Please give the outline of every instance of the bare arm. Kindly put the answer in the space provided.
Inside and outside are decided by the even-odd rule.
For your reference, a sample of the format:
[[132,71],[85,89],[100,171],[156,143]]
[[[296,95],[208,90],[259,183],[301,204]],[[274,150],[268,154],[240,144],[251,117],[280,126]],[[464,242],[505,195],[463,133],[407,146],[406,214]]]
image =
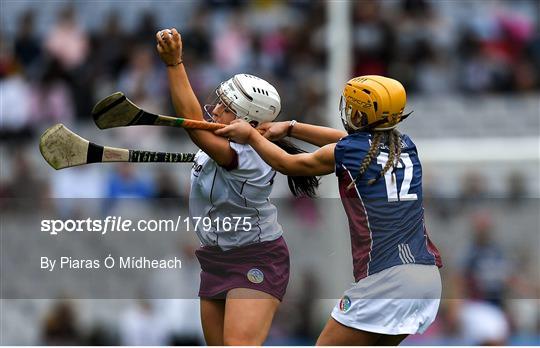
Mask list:
[[335,143],[329,144],[312,153],[305,153],[293,155],[289,154],[273,143],[269,141],[257,131],[244,121],[236,120],[226,127],[215,132],[217,134],[229,137],[237,142],[250,144],[268,164],[276,170],[286,175],[299,176],[311,176],[331,174],[334,171],[335,163],[334,153]]
[[[175,28],[171,29],[172,36],[167,33],[162,36],[163,31],[159,31],[156,35],[157,45],[157,49],[161,59],[167,64],[167,72],[171,96],[174,108],[177,115],[184,118],[204,121],[200,104],[191,86],[183,63],[181,63],[182,49],[182,43],[180,35]],[[227,166],[232,163],[236,154],[230,147],[227,139],[215,135],[209,131],[193,129],[187,131],[193,142],[220,165]]]
[[265,131],[264,136],[271,140],[277,140],[286,136],[289,129],[291,130],[290,136],[295,138],[312,144],[320,147],[328,144],[335,143],[343,137],[347,135],[347,133],[343,131],[327,127],[312,125],[304,123],[297,123],[290,129],[290,121],[285,121],[283,122],[277,122],[265,123],[258,128]]

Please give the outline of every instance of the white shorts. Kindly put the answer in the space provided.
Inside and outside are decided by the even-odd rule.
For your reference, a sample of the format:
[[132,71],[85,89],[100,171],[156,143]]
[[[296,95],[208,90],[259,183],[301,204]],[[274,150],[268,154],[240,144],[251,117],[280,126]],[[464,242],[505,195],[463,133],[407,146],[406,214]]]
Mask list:
[[392,335],[423,333],[435,319],[440,302],[442,288],[440,275],[437,266],[433,265],[405,264],[392,267],[364,278],[353,284],[353,287],[345,291],[343,296],[334,308],[331,314],[334,319],[345,326],[364,331]]

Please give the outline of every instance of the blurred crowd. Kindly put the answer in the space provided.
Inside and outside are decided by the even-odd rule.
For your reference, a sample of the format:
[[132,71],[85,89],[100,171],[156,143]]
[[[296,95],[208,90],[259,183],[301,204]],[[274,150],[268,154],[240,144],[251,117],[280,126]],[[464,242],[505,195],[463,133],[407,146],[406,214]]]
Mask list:
[[[41,5],[32,1],[10,14],[10,2],[4,8],[4,22],[14,25],[4,25],[0,34],[0,87],[2,91],[1,127],[0,131],[6,164],[0,186],[0,192],[11,197],[22,196],[17,190],[56,196],[65,195],[47,187],[48,178],[31,179],[33,163],[27,163],[31,149],[36,149],[34,141],[44,129],[58,122],[81,129],[91,127],[90,110],[99,99],[119,90],[144,109],[164,114],[172,114],[165,70],[155,51],[155,32],[165,26],[176,26],[183,36],[184,60],[192,85],[202,104],[213,99],[213,92],[219,82],[238,72],[248,72],[265,78],[276,86],[282,97],[282,119],[295,119],[317,124],[326,124],[325,106],[327,62],[326,1],[216,1],[208,0],[199,2],[156,3],[153,8],[136,3],[130,4],[131,12],[139,6],[139,17],[124,18],[118,8],[106,9],[98,24],[88,25],[85,2],[63,3],[53,11],[38,11]],[[409,0],[371,1],[351,1],[353,75],[374,74],[390,75],[403,82],[410,95],[456,94],[473,95],[490,93],[521,94],[540,91],[540,39],[537,1],[461,1],[459,6],[443,1]],[[161,128],[139,129],[124,132],[108,132],[115,137],[115,146],[159,150],[165,141],[186,142],[185,132]],[[166,192],[169,185],[159,185],[172,180],[165,171],[159,171],[152,189],[137,190],[140,194],[176,197],[185,193],[185,186],[178,192]],[[189,12],[190,16],[181,22],[159,21],[171,8]],[[131,180],[130,169],[120,168],[107,187],[116,186]],[[83,195],[96,191],[96,186],[88,185]],[[15,188],[17,181],[30,183]],[[110,188],[101,188],[102,195],[106,195]],[[103,6],[107,2],[96,2],[96,7]]]
[[[324,122],[325,79],[327,54],[326,3],[322,1],[208,1],[186,2],[181,6],[190,6],[192,14],[188,20],[180,23],[159,22],[161,12],[167,11],[167,6],[156,4],[156,10],[141,10],[140,18],[127,29],[120,11],[110,10],[102,22],[91,30],[83,25],[80,19],[85,16],[75,2],[57,10],[56,18],[47,18],[48,25],[46,32],[38,32],[36,23],[41,19],[37,5],[17,14],[16,27],[1,32],[0,73],[3,95],[2,134],[25,133],[54,122],[88,121],[89,111],[97,100],[115,90],[121,90],[139,105],[163,113],[172,111],[169,101],[165,71],[155,52],[155,33],[165,25],[178,27],[184,40],[184,60],[194,89],[203,103],[219,82],[238,72],[249,72],[267,79],[275,84],[283,99],[283,115],[317,123]],[[349,4],[353,23],[352,34],[353,75],[372,74],[390,75],[403,82],[409,93],[434,94],[461,93],[466,94],[539,91],[540,85],[540,44],[537,1],[462,1],[459,6],[446,2],[434,2],[423,0],[403,0],[399,1],[356,1]]]
[[[181,23],[160,20],[172,5],[168,2],[156,2],[153,10],[140,2],[130,2],[128,7],[140,7],[139,16],[125,18],[122,11],[111,9],[98,25],[88,25],[81,2],[66,2],[45,19],[38,8],[49,3],[28,2],[26,10],[9,12],[9,6],[4,6],[2,16],[16,17],[14,26],[2,26],[0,33],[0,88],[1,92],[0,129],[0,209],[11,212],[18,207],[17,199],[41,199],[46,197],[173,198],[185,203],[189,182],[166,166],[146,167],[115,165],[101,171],[96,167],[54,172],[46,167],[37,150],[37,139],[43,130],[57,122],[98,137],[90,118],[91,107],[100,99],[116,91],[122,91],[134,102],[147,110],[163,114],[173,114],[168,91],[166,71],[155,50],[155,32],[165,27],[177,27],[183,37],[184,61],[192,85],[202,104],[211,99],[218,83],[236,73],[244,72],[263,77],[275,85],[282,97],[282,118],[325,125],[327,66],[327,2],[305,0],[276,1],[207,0],[178,2],[192,14]],[[527,94],[540,92],[540,6],[537,0],[482,1],[363,0],[351,2],[353,75],[372,74],[389,75],[402,81],[410,94],[428,98],[433,95]],[[451,260],[445,278],[451,285],[437,321],[426,335],[409,339],[410,344],[431,343],[462,344],[533,343],[540,338],[539,287],[538,278],[526,279],[514,270],[530,267],[539,259],[516,260],[496,236],[493,212],[478,211],[491,196],[490,189],[480,171],[463,174],[463,183],[450,201],[437,196],[437,183],[426,187],[426,204],[428,210],[440,224],[436,235],[459,219],[467,222],[462,226],[468,242],[466,255],[443,255]],[[98,323],[82,333],[78,321],[78,303],[67,301],[51,301],[41,323],[39,344],[202,344],[200,332],[189,325],[180,333],[164,326],[157,318],[163,317],[162,304],[149,301],[132,301],[114,333],[105,331]],[[270,335],[270,342],[278,344],[312,344],[323,324],[316,319],[313,306],[317,285],[307,271],[300,285],[310,296],[295,296],[296,300],[282,305]],[[114,141],[113,146],[162,150],[165,144],[176,149],[190,146],[184,131],[157,128],[110,131],[102,140]],[[517,170],[499,184],[505,187],[505,200],[513,210],[530,203],[523,174]],[[176,302],[178,310],[193,311],[192,304]],[[148,333],[138,340],[134,332],[141,332],[143,327]],[[310,206],[301,201],[297,207]]]

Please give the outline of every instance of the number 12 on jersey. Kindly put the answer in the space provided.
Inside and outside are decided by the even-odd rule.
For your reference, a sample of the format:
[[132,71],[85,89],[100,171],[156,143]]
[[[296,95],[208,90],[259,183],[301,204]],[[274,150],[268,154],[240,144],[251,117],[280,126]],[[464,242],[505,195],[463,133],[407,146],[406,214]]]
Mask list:
[[[413,193],[409,193],[410,185],[413,178],[413,164],[408,153],[402,153],[398,162],[397,168],[404,168],[403,182],[401,184],[401,188],[398,195],[396,174],[390,170],[386,172],[384,176],[388,200],[389,202],[404,201],[410,201],[417,200],[417,194]],[[388,159],[388,154],[380,152],[377,158],[377,163],[384,167]]]

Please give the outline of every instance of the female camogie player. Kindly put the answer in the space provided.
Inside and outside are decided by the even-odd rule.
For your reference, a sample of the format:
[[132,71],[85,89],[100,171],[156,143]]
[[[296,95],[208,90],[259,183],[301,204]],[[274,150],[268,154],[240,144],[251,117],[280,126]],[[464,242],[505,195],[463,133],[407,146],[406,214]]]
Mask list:
[[441,295],[441,283],[438,269],[441,265],[439,253],[428,237],[425,226],[422,199],[422,171],[416,147],[409,137],[398,132],[395,128],[399,122],[408,116],[403,114],[406,102],[405,88],[397,81],[383,76],[362,76],[349,80],[344,88],[340,105],[341,118],[347,133],[332,129],[304,124],[299,124],[294,121],[263,125],[266,137],[279,138],[286,134],[322,147],[314,153],[293,155],[286,154],[245,122],[237,121],[215,133],[227,137],[237,142],[250,144],[269,165],[286,175],[322,175],[336,172],[340,194],[349,221],[355,282],[352,288],[348,289],[335,307],[329,320],[318,340],[317,345],[398,345],[408,334],[423,333],[436,317]]
[[[267,335],[275,312],[285,293],[289,278],[289,255],[287,246],[282,236],[282,228],[277,221],[277,209],[268,201],[276,172],[248,145],[235,144],[206,130],[187,130],[191,139],[201,149],[196,156],[191,175],[191,186],[189,208],[191,218],[203,246],[195,252],[202,268],[199,295],[201,299],[201,318],[205,339],[208,345],[262,345]],[[275,88],[267,82],[252,75],[240,74],[222,83],[217,89],[217,105],[203,108],[208,118],[215,122],[227,124],[239,117],[255,125],[275,119],[281,110],[280,98]],[[178,115],[197,120],[203,120],[203,112],[189,82],[182,60],[182,40],[176,29],[168,29],[157,32],[157,50],[167,69],[173,104]],[[313,178],[294,178],[292,189],[298,193],[313,193],[318,181]]]

